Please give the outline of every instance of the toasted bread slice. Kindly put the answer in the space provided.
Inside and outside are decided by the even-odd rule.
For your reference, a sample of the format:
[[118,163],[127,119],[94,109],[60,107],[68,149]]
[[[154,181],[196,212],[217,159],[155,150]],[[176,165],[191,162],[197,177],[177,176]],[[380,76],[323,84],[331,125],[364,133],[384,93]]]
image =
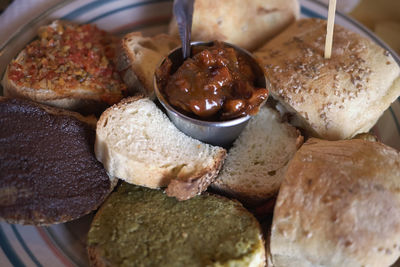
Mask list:
[[141,94],[153,99],[155,98],[153,83],[153,79],[156,68],[162,59],[173,49],[179,46],[180,42],[178,38],[174,38],[165,34],[161,34],[151,37],[145,37],[139,32],[134,32],[126,35],[122,39],[117,60],[117,69],[124,74],[122,74],[123,81],[125,82],[131,95]]
[[235,142],[229,151],[225,162],[220,173],[212,187],[229,195],[234,197],[243,202],[250,205],[257,204],[268,199],[277,194],[278,190],[286,172],[288,163],[294,155],[303,142],[303,138],[297,129],[285,122],[281,122],[279,114],[271,108],[265,105],[260,110],[258,114],[251,119],[246,127]]
[[97,124],[95,151],[97,159],[103,163],[109,174],[131,183],[152,188],[158,188],[168,186],[166,193],[181,200],[190,198],[204,191],[217,175],[226,155],[225,149],[206,144],[187,136],[178,130],[161,110],[148,98],[132,97],[123,100],[105,111],[101,116]]
[[180,202],[173,198],[168,197],[159,190],[154,190],[123,183],[107,200],[95,216],[88,234],[88,250],[91,266],[119,266],[123,265],[136,266],[244,266],[260,267],[265,266],[265,250],[260,226],[256,219],[239,202],[215,195],[205,194]]
[[0,192],[0,218],[10,223],[45,225],[70,221],[82,217],[98,207],[115,186],[117,179],[110,179],[100,162],[96,160],[93,149],[95,138],[95,117],[86,118],[77,113],[39,104],[25,100],[0,97],[0,129]]
[[57,107],[87,113],[98,113],[102,111],[108,106],[121,100],[126,89],[115,70],[113,60],[118,39],[91,25],[77,25],[67,22],[56,21],[51,24],[40,28],[38,38],[32,42],[23,50],[18,55],[8,66],[2,82],[5,96],[24,98]]

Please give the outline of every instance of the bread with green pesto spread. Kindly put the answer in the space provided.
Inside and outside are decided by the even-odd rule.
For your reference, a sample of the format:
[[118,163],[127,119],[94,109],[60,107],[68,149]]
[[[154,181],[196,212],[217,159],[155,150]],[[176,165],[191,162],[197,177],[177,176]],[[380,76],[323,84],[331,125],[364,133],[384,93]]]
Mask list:
[[239,202],[219,196],[206,194],[200,195],[186,201],[179,201],[166,195],[161,191],[136,186],[124,183],[106,201],[95,216],[88,234],[88,250],[91,266],[265,266],[265,250],[261,230],[258,222]]

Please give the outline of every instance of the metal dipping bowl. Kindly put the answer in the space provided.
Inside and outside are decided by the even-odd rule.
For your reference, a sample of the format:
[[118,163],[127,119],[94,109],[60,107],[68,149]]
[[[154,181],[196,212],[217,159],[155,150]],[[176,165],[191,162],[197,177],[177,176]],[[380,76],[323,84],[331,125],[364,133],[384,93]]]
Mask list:
[[[168,116],[177,128],[187,135],[209,144],[221,146],[228,146],[234,141],[246,126],[251,116],[249,115],[224,121],[210,121],[193,118],[181,113],[171,105],[170,105],[162,91],[163,90],[158,83],[156,75],[154,75],[154,87],[156,95],[159,101],[165,109]],[[234,45],[228,43],[222,42],[226,46],[234,48],[237,52],[245,57],[251,66],[256,77],[255,86],[269,89],[269,83],[266,78],[262,69],[252,55],[247,51]],[[178,47],[170,52],[167,57],[172,61],[171,74],[173,74],[183,63],[182,47]],[[212,46],[215,42],[192,42],[190,47],[197,46]],[[165,59],[160,63],[159,68],[167,60]]]

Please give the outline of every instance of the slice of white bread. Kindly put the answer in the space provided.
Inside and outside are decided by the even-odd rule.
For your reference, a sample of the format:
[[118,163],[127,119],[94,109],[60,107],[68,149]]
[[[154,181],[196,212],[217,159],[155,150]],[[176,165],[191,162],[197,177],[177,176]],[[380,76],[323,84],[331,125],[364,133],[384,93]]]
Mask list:
[[300,148],[291,161],[284,180],[281,186],[274,212],[270,245],[273,266],[278,267],[296,266],[303,267],[331,267],[356,266],[382,267],[389,266],[395,262],[400,255],[400,153],[394,149],[378,142],[371,142],[359,139],[336,141],[325,141],[311,138]]
[[179,46],[180,44],[179,38],[175,38],[165,34],[161,34],[151,37],[144,37],[141,32],[133,32],[124,36],[121,42],[121,45],[117,59],[117,68],[122,74],[123,81],[125,82],[131,95],[139,94],[144,95],[152,99],[155,98],[153,83],[154,72],[161,61],[171,50]]
[[[38,30],[38,38],[31,42],[8,66],[2,81],[3,93],[6,96],[24,98],[37,102],[61,108],[77,111],[88,114],[93,113],[99,113],[111,104],[115,104],[123,97],[122,92],[127,88],[117,76],[115,67],[109,54],[116,47],[118,42],[117,38],[105,33],[94,26],[78,25],[68,22],[56,20],[49,25],[43,26]],[[101,68],[110,72],[108,80],[104,80],[102,85],[97,84],[99,75],[94,70],[95,66],[83,66],[70,58],[74,54],[76,59],[78,57],[83,61],[89,62],[90,52],[85,51],[86,46],[92,45],[91,49],[96,49],[99,62],[101,61]],[[72,44],[68,43],[69,37],[64,37],[67,33],[71,34],[91,34],[92,43],[82,44],[83,37]],[[47,33],[51,31],[55,32],[53,38]],[[31,65],[36,67],[35,71],[31,73]],[[63,53],[58,59],[54,56]],[[18,80],[15,79],[16,73],[18,73]],[[64,59],[63,63],[57,62]],[[92,27],[85,31],[87,27]]]
[[[200,0],[195,0],[194,9],[192,31],[192,41],[211,41],[216,40],[223,41],[237,45],[248,50],[253,50],[261,46],[269,39],[281,31],[298,18],[300,9],[298,0]],[[174,36],[179,36],[176,20],[174,18],[170,24],[169,33]]]
[[324,52],[326,25],[326,21],[318,19],[301,19],[257,51],[254,54],[264,68],[267,76],[272,85],[271,96],[277,99],[288,111],[296,114],[299,121],[298,125],[305,129],[312,136],[330,140],[348,139],[359,133],[368,132],[382,114],[400,94],[400,68],[388,51],[386,51],[368,39],[350,31],[339,25],[335,25],[332,55],[331,59],[324,59]]
[[158,190],[154,190],[123,183],[107,200],[97,213],[93,221],[88,234],[88,252],[91,266],[187,266],[200,267],[204,266],[235,267],[260,267],[265,266],[265,251],[261,227],[255,217],[242,206],[239,202],[215,195],[205,194],[198,196],[186,201],[178,201],[167,196]]
[[95,153],[98,160],[102,162],[109,174],[131,183],[152,188],[158,188],[168,186],[166,190],[167,194],[182,200],[190,198],[204,191],[215,178],[219,171],[226,155],[225,149],[206,144],[187,136],[178,130],[163,112],[148,98],[132,97],[123,100],[105,111],[101,116],[97,124],[97,130],[95,146]]
[[211,187],[230,195],[247,204],[256,204],[268,199],[277,194],[278,190],[286,172],[288,163],[294,155],[303,142],[303,138],[297,129],[285,122],[281,122],[279,113],[266,105],[260,108],[260,112],[251,119],[243,131],[233,144],[228,153],[227,157],[219,175]]
[[44,225],[67,222],[81,217],[98,208],[115,186],[118,180],[108,176],[101,163],[96,160],[93,149],[95,138],[96,117],[87,118],[77,113],[44,105],[21,99],[14,99],[6,97],[0,97],[0,167],[0,220],[4,220],[10,223]]

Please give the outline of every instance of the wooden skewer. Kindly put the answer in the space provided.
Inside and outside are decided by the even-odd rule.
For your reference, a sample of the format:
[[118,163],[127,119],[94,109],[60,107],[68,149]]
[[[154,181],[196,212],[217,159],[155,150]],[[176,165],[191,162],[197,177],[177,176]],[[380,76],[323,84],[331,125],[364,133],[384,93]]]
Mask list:
[[327,31],[325,43],[325,51],[324,56],[327,60],[328,59],[331,57],[333,38],[334,22],[335,18],[336,4],[336,0],[329,0],[328,18],[327,21]]

